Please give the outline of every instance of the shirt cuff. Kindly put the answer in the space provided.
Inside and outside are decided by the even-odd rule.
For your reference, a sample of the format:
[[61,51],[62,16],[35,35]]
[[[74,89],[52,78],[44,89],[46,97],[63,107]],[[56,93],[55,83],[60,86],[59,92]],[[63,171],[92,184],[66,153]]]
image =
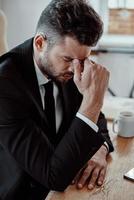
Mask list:
[[102,144],[106,147],[106,148],[109,154],[109,146],[106,141]]
[[99,129],[97,125],[88,118],[81,114],[82,113],[77,112],[76,115],[76,116],[86,123],[87,124],[96,132],[98,132]]

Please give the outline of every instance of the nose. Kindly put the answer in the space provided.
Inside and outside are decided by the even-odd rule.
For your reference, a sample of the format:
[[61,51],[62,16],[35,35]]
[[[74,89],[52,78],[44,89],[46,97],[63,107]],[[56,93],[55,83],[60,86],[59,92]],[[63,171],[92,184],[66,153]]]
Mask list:
[[69,72],[75,73],[74,72],[74,68],[72,63],[69,65],[69,69],[68,67]]
[[[84,65],[85,59],[81,60],[78,59],[79,63],[81,67],[82,72],[84,68]],[[73,73],[74,73],[74,67],[72,62],[71,62],[69,67],[69,71]]]
[[79,60],[79,62],[82,68],[84,67],[84,63],[85,59],[83,60]]

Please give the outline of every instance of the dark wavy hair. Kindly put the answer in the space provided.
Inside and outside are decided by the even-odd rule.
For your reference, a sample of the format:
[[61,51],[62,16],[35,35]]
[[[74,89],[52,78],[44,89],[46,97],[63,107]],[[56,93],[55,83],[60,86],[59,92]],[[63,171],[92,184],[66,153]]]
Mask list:
[[91,6],[85,1],[87,0],[52,0],[48,6],[44,9],[40,17],[37,25],[36,32],[42,33],[50,42],[55,41],[57,37],[62,37],[69,36],[73,37],[77,40],[78,40],[80,44],[90,46],[94,46],[97,42],[102,34],[103,30],[103,24],[99,16]]

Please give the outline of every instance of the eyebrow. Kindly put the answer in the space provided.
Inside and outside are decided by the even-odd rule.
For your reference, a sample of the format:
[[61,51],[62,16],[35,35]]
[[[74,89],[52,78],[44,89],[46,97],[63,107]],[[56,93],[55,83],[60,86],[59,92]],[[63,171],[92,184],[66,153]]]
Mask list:
[[85,59],[72,58],[68,56],[64,56],[64,58],[69,60],[78,59],[80,62],[84,62],[88,57],[83,58]]

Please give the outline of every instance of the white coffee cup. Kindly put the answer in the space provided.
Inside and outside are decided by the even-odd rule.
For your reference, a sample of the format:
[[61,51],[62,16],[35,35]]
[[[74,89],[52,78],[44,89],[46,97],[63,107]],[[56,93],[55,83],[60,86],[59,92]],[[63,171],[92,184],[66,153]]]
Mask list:
[[[125,112],[121,112],[117,118],[117,119],[114,120],[113,125],[113,132],[118,134],[119,136],[126,137],[134,137],[134,112],[124,111]],[[116,129],[115,127],[117,126],[117,130],[114,129]]]

